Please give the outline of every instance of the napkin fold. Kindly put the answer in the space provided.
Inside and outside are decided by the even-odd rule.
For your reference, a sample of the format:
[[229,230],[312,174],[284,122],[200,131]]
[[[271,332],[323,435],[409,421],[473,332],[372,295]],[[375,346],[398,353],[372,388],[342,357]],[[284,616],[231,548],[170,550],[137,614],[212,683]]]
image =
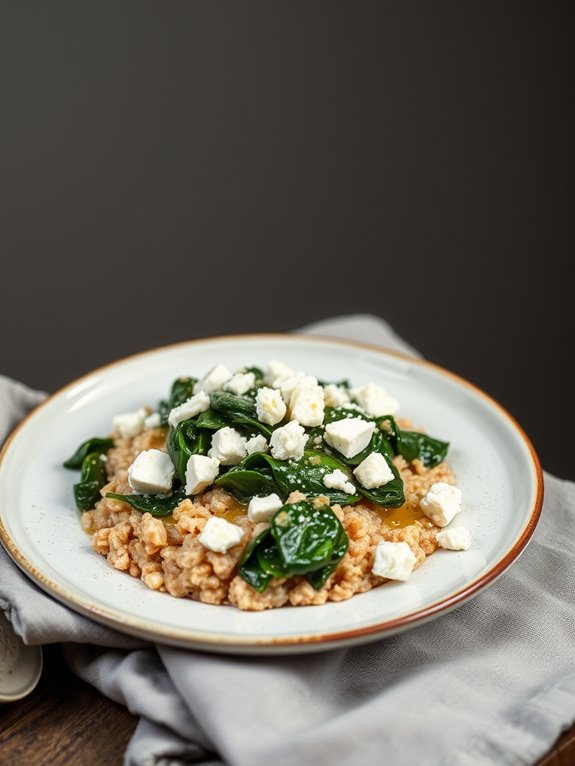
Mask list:
[[[533,764],[548,751],[562,731],[575,721],[575,484],[545,475],[546,496],[542,516],[532,541],[519,560],[490,588],[449,614],[401,634],[358,647],[288,657],[252,657],[217,655],[146,643],[97,624],[53,600],[26,578],[0,547],[0,608],[5,610],[17,633],[30,644],[63,642],[68,665],[85,680],[141,718],[125,754],[125,766],[177,766],[193,763],[208,766],[319,766],[369,766],[385,762],[387,766],[497,766]],[[382,319],[361,315],[323,321],[305,328],[301,332],[361,340],[416,354]],[[0,376],[0,440],[44,395]]]

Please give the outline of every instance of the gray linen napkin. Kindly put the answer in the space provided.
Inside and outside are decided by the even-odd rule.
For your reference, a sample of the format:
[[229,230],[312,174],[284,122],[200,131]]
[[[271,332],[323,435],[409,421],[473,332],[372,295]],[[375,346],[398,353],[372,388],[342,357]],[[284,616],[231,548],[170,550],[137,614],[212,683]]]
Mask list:
[[[541,522],[521,559],[488,590],[450,614],[408,632],[361,647],[293,657],[254,658],[216,655],[142,643],[96,624],[58,604],[27,580],[0,549],[0,608],[5,609],[17,632],[29,643],[65,642],[66,657],[73,670],[108,696],[142,717],[125,755],[126,766],[167,766],[193,763],[244,766],[322,766],[368,766],[384,762],[389,766],[501,766],[534,763],[575,719],[575,496],[575,484],[546,475],[546,496]],[[357,339],[414,352],[384,322],[368,315],[330,320],[305,328],[303,332]],[[0,425],[4,432],[43,396],[6,379],[0,379]]]

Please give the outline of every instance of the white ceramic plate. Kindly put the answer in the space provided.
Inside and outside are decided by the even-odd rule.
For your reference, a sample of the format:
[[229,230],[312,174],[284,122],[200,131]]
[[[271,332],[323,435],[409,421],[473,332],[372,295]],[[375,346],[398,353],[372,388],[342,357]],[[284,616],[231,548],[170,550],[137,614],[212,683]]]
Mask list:
[[[0,467],[0,536],[10,555],[31,579],[55,598],[99,622],[140,637],[171,644],[213,651],[256,654],[305,652],[369,641],[407,628],[443,614],[485,589],[518,557],[535,529],[542,503],[542,478],[539,463],[528,439],[515,422],[496,402],[464,380],[434,365],[374,347],[335,340],[284,335],[255,335],[216,338],[174,345],[124,359],[89,374],[60,390],[23,422],[5,446]],[[399,414],[426,428],[431,435],[452,442],[448,457],[464,497],[464,509],[457,521],[471,529],[474,545],[466,552],[438,551],[404,583],[390,583],[344,602],[304,608],[281,608],[259,613],[243,612],[232,607],[212,606],[151,591],[140,581],[114,569],[90,549],[90,538],[82,531],[72,497],[73,474],[61,465],[83,439],[110,432],[113,414],[133,410],[144,404],[154,405],[166,394],[174,378],[183,374],[199,375],[221,361],[233,370],[248,363],[264,365],[273,357],[328,381],[348,377],[355,386],[375,381],[389,390],[402,403]]]

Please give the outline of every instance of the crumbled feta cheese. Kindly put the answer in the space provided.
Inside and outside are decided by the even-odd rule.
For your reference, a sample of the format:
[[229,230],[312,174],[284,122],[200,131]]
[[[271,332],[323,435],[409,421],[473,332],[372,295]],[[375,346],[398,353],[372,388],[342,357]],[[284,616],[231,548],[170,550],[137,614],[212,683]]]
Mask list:
[[442,482],[438,482],[431,485],[425,496],[420,501],[420,507],[424,514],[435,524],[440,527],[446,527],[461,510],[461,491],[455,486]]
[[271,388],[263,387],[258,390],[256,397],[256,409],[258,420],[263,423],[271,425],[275,425],[281,421],[285,416],[287,409],[280,392]]
[[168,422],[172,427],[176,427],[180,422],[196,416],[210,407],[210,399],[208,394],[202,390],[195,394],[183,403],[170,411],[168,418]]
[[345,473],[340,469],[335,469],[333,472],[325,474],[323,477],[323,483],[327,488],[340,490],[350,495],[355,494],[356,490],[355,486],[349,481]]
[[198,539],[200,544],[212,551],[220,553],[225,553],[231,548],[239,544],[244,536],[244,531],[237,525],[231,523],[220,517],[212,516],[206,522]]
[[114,429],[119,432],[121,437],[126,439],[134,437],[141,433],[144,428],[145,420],[147,416],[147,412],[144,408],[140,408],[138,411],[116,415],[113,420]]
[[188,460],[186,467],[186,484],[185,491],[186,495],[194,495],[203,491],[214,481],[218,474],[220,465],[217,459],[203,455],[193,454]]
[[168,493],[171,489],[175,471],[174,466],[168,454],[156,449],[151,449],[140,452],[128,469],[128,482],[131,488],[137,492],[151,494]]
[[324,415],[324,395],[323,388],[318,385],[307,387],[297,387],[293,392],[290,401],[290,419],[299,421],[303,426],[318,426],[323,423]]
[[373,574],[385,578],[394,580],[407,581],[416,563],[416,557],[407,543],[403,542],[394,542],[382,541],[376,545],[374,563],[372,569]]
[[247,455],[246,440],[238,431],[231,427],[224,427],[215,432],[212,437],[211,444],[211,448],[208,453],[208,456],[217,459],[221,465],[237,465]]
[[303,455],[307,439],[304,429],[297,421],[293,420],[286,425],[275,430],[272,434],[270,441],[271,454],[275,459],[284,460],[292,459],[296,460],[300,459]]
[[271,360],[268,365],[264,378],[266,383],[274,387],[275,381],[281,378],[286,378],[296,373],[293,369],[281,361]]
[[144,423],[144,428],[149,429],[159,427],[161,423],[160,413],[154,412],[146,417]]
[[246,393],[250,390],[255,387],[255,375],[252,371],[245,373],[235,373],[223,386],[224,391],[240,396]]
[[223,364],[219,364],[214,367],[201,379],[194,385],[193,393],[196,394],[201,391],[209,393],[222,389],[225,383],[232,377],[232,373]]
[[267,452],[269,448],[266,440],[263,435],[259,434],[250,438],[246,442],[246,450],[248,455],[252,454],[255,452]]
[[350,396],[348,391],[345,387],[334,384],[329,384],[324,387],[324,393],[325,405],[331,407],[340,407],[350,402]]
[[356,477],[364,488],[369,489],[379,488],[395,478],[393,473],[384,456],[380,453],[372,452],[355,468],[353,472]]
[[464,526],[446,528],[437,533],[436,538],[440,547],[451,550],[467,550],[471,544],[471,535],[469,530]]
[[303,389],[318,386],[318,381],[314,376],[308,375],[302,372],[297,372],[294,374],[284,378],[277,379],[274,383],[274,388],[279,388],[283,399],[286,404],[289,404],[293,393],[297,389]]
[[373,417],[378,417],[384,415],[392,415],[396,413],[399,408],[399,403],[381,387],[375,384],[371,383],[364,386],[351,389],[351,395],[367,413]]
[[256,523],[269,521],[276,511],[283,507],[283,502],[277,494],[273,493],[265,497],[253,497],[250,501],[248,507],[248,517],[250,521]]
[[356,455],[368,446],[375,428],[375,424],[359,418],[345,418],[330,423],[325,426],[324,438],[326,442],[343,454],[345,457],[350,458]]

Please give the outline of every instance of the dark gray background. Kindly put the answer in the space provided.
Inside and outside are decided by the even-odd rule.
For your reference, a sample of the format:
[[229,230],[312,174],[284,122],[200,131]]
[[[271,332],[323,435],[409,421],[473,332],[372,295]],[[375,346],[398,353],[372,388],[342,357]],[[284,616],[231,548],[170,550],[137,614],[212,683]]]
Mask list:
[[329,315],[368,311],[386,318],[429,358],[476,382],[503,403],[529,432],[546,468],[573,479],[571,354],[573,350],[572,288],[564,270],[574,245],[573,208],[574,152],[573,70],[574,4],[567,2],[256,2],[53,2],[0,1],[1,370],[34,386],[53,390],[72,377],[126,354],[172,341],[222,333],[286,330]]

